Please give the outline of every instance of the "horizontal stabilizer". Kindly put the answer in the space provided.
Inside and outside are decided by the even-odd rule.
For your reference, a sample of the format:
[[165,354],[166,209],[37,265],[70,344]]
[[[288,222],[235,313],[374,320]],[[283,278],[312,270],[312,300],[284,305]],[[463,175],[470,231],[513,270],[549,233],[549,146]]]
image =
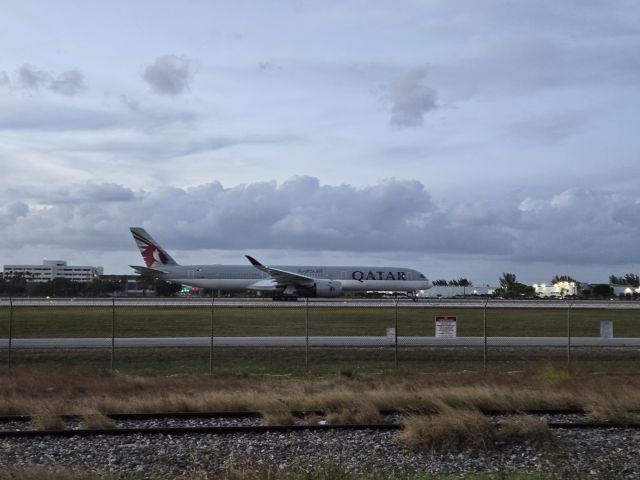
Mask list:
[[163,275],[168,272],[163,271],[151,268],[150,268],[139,266],[130,265],[130,267],[134,269],[137,273],[149,275],[154,276],[159,276]]

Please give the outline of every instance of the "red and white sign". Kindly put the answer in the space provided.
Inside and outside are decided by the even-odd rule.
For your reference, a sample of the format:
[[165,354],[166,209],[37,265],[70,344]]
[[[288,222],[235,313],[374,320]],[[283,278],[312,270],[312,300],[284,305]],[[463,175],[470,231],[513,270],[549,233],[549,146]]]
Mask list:
[[435,334],[436,338],[455,338],[457,335],[457,317],[453,316],[435,316]]

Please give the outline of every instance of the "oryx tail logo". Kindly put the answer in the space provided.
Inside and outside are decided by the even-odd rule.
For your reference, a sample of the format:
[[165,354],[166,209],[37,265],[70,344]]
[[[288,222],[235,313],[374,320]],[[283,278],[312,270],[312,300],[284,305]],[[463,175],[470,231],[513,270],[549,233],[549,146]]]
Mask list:
[[176,263],[143,229],[132,229],[132,234],[141,253],[147,267],[151,268],[163,265],[174,264]]

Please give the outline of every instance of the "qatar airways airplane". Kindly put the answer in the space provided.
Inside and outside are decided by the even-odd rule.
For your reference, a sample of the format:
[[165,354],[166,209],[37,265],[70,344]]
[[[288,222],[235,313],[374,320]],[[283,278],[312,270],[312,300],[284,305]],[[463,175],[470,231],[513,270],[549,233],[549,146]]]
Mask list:
[[414,292],[430,288],[433,284],[421,273],[413,269],[397,267],[350,266],[266,266],[247,254],[249,263],[245,265],[179,265],[143,228],[131,227],[131,232],[147,266],[130,266],[139,273],[148,274],[167,281],[200,288],[229,291],[259,291],[273,296],[274,300],[295,299],[299,296],[334,298],[347,291],[383,291]]

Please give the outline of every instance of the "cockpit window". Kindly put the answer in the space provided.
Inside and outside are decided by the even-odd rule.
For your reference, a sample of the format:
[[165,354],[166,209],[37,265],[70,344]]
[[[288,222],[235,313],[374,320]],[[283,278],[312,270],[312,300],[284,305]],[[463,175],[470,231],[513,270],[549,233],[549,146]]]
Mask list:
[[422,279],[426,279],[426,277],[422,274],[420,274],[420,278]]

